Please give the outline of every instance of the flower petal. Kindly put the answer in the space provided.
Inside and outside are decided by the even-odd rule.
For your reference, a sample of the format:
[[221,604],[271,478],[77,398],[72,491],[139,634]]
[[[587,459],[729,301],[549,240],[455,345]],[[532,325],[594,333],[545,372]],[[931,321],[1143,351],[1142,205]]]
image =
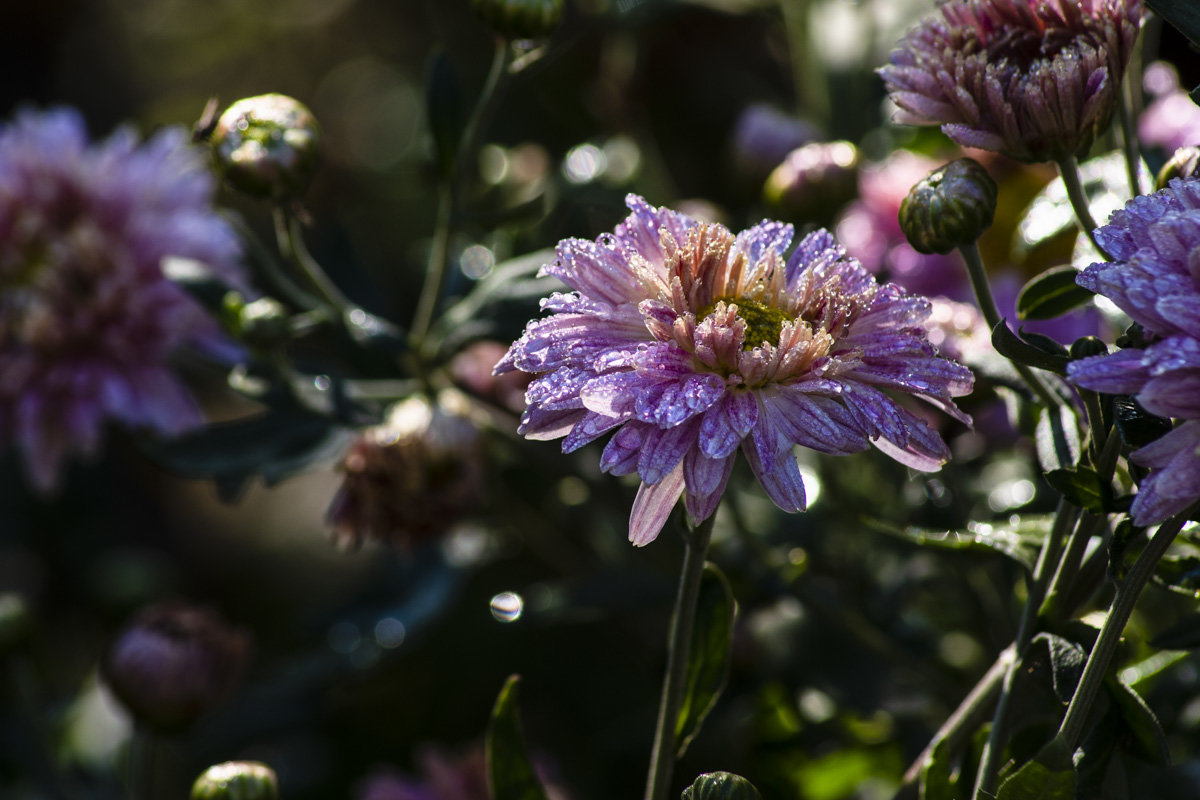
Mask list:
[[651,485],[642,482],[631,509],[629,528],[629,541],[639,548],[653,541],[659,534],[684,488],[683,465],[679,465],[658,483]]

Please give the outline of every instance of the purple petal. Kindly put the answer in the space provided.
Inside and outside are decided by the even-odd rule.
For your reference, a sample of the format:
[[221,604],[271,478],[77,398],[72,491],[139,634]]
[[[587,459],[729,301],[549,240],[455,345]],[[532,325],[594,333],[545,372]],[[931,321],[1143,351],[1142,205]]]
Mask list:
[[709,408],[702,419],[699,437],[701,450],[706,456],[716,459],[724,458],[732,454],[753,428],[758,418],[758,403],[753,393],[744,391],[728,392],[722,400]]
[[869,439],[858,424],[853,414],[837,400],[817,395],[808,395],[785,387],[779,390],[763,391],[762,396],[764,409],[770,416],[772,425],[789,441],[823,453],[842,455],[863,451],[869,447]]
[[1067,369],[1068,378],[1079,386],[1094,391],[1112,394],[1134,394],[1141,390],[1150,376],[1150,369],[1145,363],[1144,352],[1130,349],[1107,355],[1094,356],[1069,363]]
[[765,461],[760,459],[760,447],[750,441],[743,442],[742,449],[752,470],[770,499],[783,510],[790,513],[806,510],[806,501],[803,481],[796,460],[789,447],[781,441],[777,441],[774,448],[761,448],[769,452],[773,451],[771,460]]
[[636,546],[641,547],[653,541],[659,534],[684,488],[683,470],[680,464],[660,481],[654,485],[641,484],[632,507],[629,526],[629,540]]
[[712,459],[701,454],[697,448],[692,448],[685,457],[683,463],[686,488],[685,502],[689,515],[697,522],[707,519],[715,510],[723,494],[733,467],[734,459],[732,455],[722,459]]
[[638,460],[638,472],[643,481],[650,484],[657,483],[678,464],[690,447],[695,444],[699,423],[696,419],[670,429],[650,428],[645,434]]

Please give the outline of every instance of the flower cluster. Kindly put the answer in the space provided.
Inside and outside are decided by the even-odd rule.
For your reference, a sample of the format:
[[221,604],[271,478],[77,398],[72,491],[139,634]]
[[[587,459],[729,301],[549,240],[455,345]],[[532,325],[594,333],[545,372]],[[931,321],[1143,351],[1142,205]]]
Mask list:
[[35,486],[51,489],[69,452],[89,453],[97,447],[105,418],[171,435],[201,421],[193,402],[165,361],[180,344],[215,344],[218,328],[188,296],[164,277],[161,263],[170,256],[200,261],[233,286],[243,286],[237,240],[230,226],[210,206],[216,184],[182,129],[165,129],[141,145],[132,131],[122,128],[101,144],[89,145],[82,119],[72,111],[24,112],[0,131],[0,444],[15,443],[21,450]]
[[1091,265],[1077,278],[1079,284],[1110,299],[1143,328],[1152,342],[1146,349],[1127,349],[1074,362],[1069,367],[1069,378],[1082,387],[1106,393],[1133,395],[1140,405],[1151,413],[1179,421],[1169,433],[1133,452],[1131,460],[1151,470],[1141,485],[1131,511],[1138,525],[1156,524],[1185,508],[1200,496],[1200,260],[1200,179],[1173,180],[1169,187],[1152,195],[1135,198],[1096,232],[1098,242],[1115,260]]
[[909,32],[890,56],[891,63],[879,70],[895,103],[900,107],[899,121],[914,124],[940,124],[944,132],[961,145],[996,151],[1022,161],[1056,161],[1084,152],[1110,122],[1142,15],[1142,0],[948,0],[937,14]]
[[967,368],[938,356],[923,327],[930,303],[893,285],[881,285],[823,229],[806,236],[788,257],[792,226],[767,220],[735,236],[721,225],[706,225],[632,195],[626,201],[632,213],[614,232],[595,241],[571,239],[559,243],[556,261],[542,269],[575,291],[555,294],[542,302],[550,317],[533,321],[497,367],[498,373],[517,369],[540,376],[529,387],[520,432],[533,439],[564,438],[567,453],[615,430],[602,455],[601,468],[618,475],[637,473],[642,481],[630,518],[630,539],[639,546],[654,539],[681,494],[691,517],[701,521],[715,512],[739,448],[771,500],[787,512],[805,508],[804,490],[792,447],[802,445],[824,453],[849,454],[874,445],[906,465],[933,471],[949,458],[945,444],[927,424],[884,392],[912,394],[965,421],[952,399],[970,392],[973,378]]

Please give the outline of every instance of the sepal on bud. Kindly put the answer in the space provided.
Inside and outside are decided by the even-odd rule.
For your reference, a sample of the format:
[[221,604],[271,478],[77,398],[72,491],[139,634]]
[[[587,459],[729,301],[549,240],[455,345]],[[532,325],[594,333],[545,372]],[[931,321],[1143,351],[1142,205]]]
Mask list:
[[762,800],[761,794],[753,784],[741,776],[727,772],[714,772],[700,775],[681,795],[681,800]]
[[911,246],[919,252],[945,254],[956,248],[973,244],[992,223],[997,199],[997,186],[982,165],[972,159],[962,158],[951,162],[936,170],[912,187],[899,210],[899,223]]
[[306,189],[315,171],[319,158],[320,129],[312,112],[297,100],[281,94],[267,94],[238,100],[221,114],[212,133],[211,139],[217,164],[225,179],[235,188],[249,195],[279,199],[296,197]]
[[224,762],[210,767],[198,777],[193,785],[190,796],[191,800],[278,800],[279,796],[276,774],[270,767],[258,762]]

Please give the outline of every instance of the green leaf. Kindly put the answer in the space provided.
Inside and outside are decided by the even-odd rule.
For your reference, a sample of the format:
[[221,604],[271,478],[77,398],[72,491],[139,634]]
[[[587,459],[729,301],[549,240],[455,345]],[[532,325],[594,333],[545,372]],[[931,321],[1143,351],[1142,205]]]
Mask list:
[[682,792],[681,800],[762,800],[761,795],[755,786],[741,776],[726,772],[715,772],[699,775],[691,785]]
[[1115,424],[1125,443],[1133,450],[1146,445],[1164,435],[1172,429],[1171,420],[1148,413],[1133,397],[1120,396],[1113,399],[1113,404]]
[[942,738],[933,748],[922,765],[918,780],[918,800],[956,800],[962,788],[960,780],[961,774],[955,771],[955,760],[950,750],[948,739]]
[[1164,732],[1156,716],[1138,693],[1128,685],[1110,675],[1104,683],[1119,710],[1122,721],[1132,734],[1131,752],[1161,766],[1170,766],[1170,754]]
[[1048,515],[1018,516],[1014,522],[996,523],[970,522],[965,531],[938,530],[910,526],[901,528],[885,521],[868,518],[863,521],[870,529],[906,540],[917,545],[934,547],[948,550],[997,551],[1020,563],[1028,569],[1032,569],[1040,548],[1052,525],[1052,517]]
[[1064,705],[1068,703],[1076,690],[1087,656],[1086,651],[1079,644],[1059,635],[1042,631],[1033,638],[1030,647],[1045,645],[1051,676],[1052,687],[1055,695]]
[[992,331],[991,339],[994,347],[1002,355],[1016,362],[1064,375],[1066,374],[1066,367],[1070,360],[1067,356],[1057,353],[1048,352],[1026,340],[1033,338],[1031,334],[1023,339],[1009,329],[1005,319],[1001,319]]
[[1038,320],[1055,318],[1090,301],[1094,293],[1076,284],[1076,277],[1080,271],[1070,265],[1066,265],[1049,269],[1025,284],[1018,295],[1016,307],[1018,318],[1022,320]]
[[1147,5],[1188,38],[1195,46],[1200,46],[1200,8],[1194,0],[1147,0]]
[[1076,775],[1073,768],[1053,769],[1035,760],[1025,764],[1010,777],[1002,783],[997,794],[997,800],[1075,800]]
[[1035,443],[1040,464],[1047,473],[1057,470],[1065,470],[1073,468],[1079,463],[1082,453],[1081,443],[1075,413],[1072,407],[1064,403],[1053,408],[1042,408],[1039,412],[1035,433]]
[[676,722],[677,756],[682,756],[699,731],[703,721],[718,699],[728,677],[736,605],[728,580],[714,564],[706,563],[701,581],[691,645],[688,657],[684,695]]
[[488,728],[485,746],[488,782],[491,800],[547,800],[547,796],[538,779],[528,756],[519,718],[517,701],[519,676],[513,675],[508,678],[497,698]]
[[1075,469],[1058,469],[1047,472],[1045,477],[1048,484],[1075,505],[1097,514],[1110,510],[1112,499],[1111,487],[1105,483],[1092,468],[1081,466]]

